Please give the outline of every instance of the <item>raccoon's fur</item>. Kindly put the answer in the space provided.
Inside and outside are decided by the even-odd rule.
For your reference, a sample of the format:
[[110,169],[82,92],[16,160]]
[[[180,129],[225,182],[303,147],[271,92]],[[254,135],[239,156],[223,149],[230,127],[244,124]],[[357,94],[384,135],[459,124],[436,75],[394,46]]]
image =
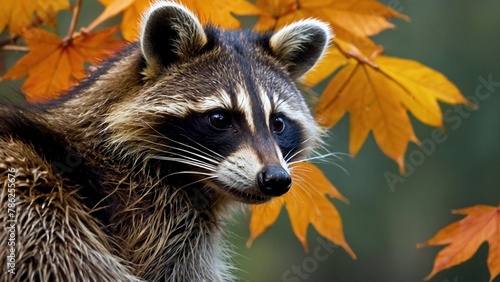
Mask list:
[[318,143],[322,130],[316,124],[294,82],[310,69],[323,54],[331,35],[327,25],[315,20],[306,20],[292,24],[273,34],[260,35],[244,31],[223,31],[210,26],[203,27],[195,16],[178,3],[159,2],[144,15],[140,40],[109,60],[61,99],[49,103],[18,108],[0,105],[0,161],[1,205],[0,258],[3,281],[221,281],[233,280],[221,236],[224,216],[235,203],[259,204],[286,193],[290,187],[289,164],[303,160]]

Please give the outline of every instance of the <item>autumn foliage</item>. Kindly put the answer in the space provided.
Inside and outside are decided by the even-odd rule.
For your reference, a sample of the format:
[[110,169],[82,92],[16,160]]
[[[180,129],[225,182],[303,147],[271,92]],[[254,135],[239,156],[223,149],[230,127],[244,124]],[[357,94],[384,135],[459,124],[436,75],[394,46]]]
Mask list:
[[111,37],[119,28],[113,27],[95,33],[75,36],[67,43],[55,35],[42,29],[30,29],[23,32],[23,37],[30,48],[30,52],[25,56],[13,67],[9,71],[3,78],[6,79],[17,79],[27,75],[28,79],[23,84],[22,89],[27,93],[26,97],[28,102],[39,102],[58,97],[85,77],[84,62],[89,62],[94,64],[98,63],[100,59],[106,58],[110,54],[110,50],[115,50],[124,44],[121,41]]
[[464,219],[449,225],[441,230],[432,238],[426,242],[418,245],[420,247],[431,246],[448,245],[439,252],[435,260],[433,271],[426,277],[426,281],[438,272],[456,265],[468,260],[473,256],[481,245],[486,242],[488,243],[488,253],[487,264],[490,274],[490,282],[500,274],[500,203],[498,207],[480,205],[452,211],[456,214],[467,215]]
[[[394,17],[408,21],[408,17],[374,0],[257,0],[253,2],[242,0],[181,0],[180,2],[196,13],[203,22],[230,29],[242,28],[238,16],[255,16],[259,18],[253,29],[258,32],[276,30],[291,22],[312,17],[329,23],[336,35],[325,57],[316,68],[305,76],[302,83],[307,87],[313,87],[335,73],[314,107],[314,112],[319,123],[329,129],[346,114],[350,116],[349,151],[351,155],[357,155],[371,131],[380,149],[398,164],[400,171],[404,173],[404,157],[409,142],[419,143],[409,118],[409,112],[423,124],[444,129],[442,112],[438,103],[471,105],[454,85],[442,74],[415,61],[383,55],[383,47],[372,41],[370,37],[395,26],[387,20]],[[67,0],[46,1],[42,0],[4,0],[0,9],[0,32],[4,31],[0,44],[1,49],[29,51],[1,79],[16,79],[27,76],[22,88],[28,102],[41,102],[59,97],[86,76],[85,63],[97,64],[128,42],[137,38],[141,14],[149,5],[149,0],[98,0],[103,6],[102,12],[90,23],[77,22],[83,0],[78,0],[72,7]],[[275,222],[284,206],[288,212],[293,231],[307,250],[306,232],[310,224],[323,236],[344,248],[352,258],[357,257],[344,239],[341,217],[329,197],[348,202],[315,165],[308,162],[292,165],[293,187],[289,193],[264,205],[252,206],[249,244]],[[450,244],[438,254],[434,268],[429,277],[440,271],[469,259],[482,241],[488,241],[490,249],[488,265],[492,279],[500,274],[500,207],[477,206],[456,211],[468,217],[445,228],[422,246]],[[56,14],[62,9],[72,9],[72,21],[65,36],[61,37],[48,31],[56,22]],[[99,30],[101,24],[118,15],[122,16],[122,25]],[[86,26],[77,31],[77,24]],[[120,29],[122,37],[115,35]]]

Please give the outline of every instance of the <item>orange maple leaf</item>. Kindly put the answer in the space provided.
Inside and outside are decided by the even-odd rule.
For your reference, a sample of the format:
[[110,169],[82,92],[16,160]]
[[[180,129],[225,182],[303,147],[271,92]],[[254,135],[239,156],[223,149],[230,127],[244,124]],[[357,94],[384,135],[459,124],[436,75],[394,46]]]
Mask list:
[[473,106],[445,76],[415,61],[391,57],[379,56],[373,59],[367,59],[367,63],[351,58],[348,62],[329,83],[316,107],[316,116],[319,123],[326,127],[330,127],[337,123],[346,112],[350,112],[350,152],[353,156],[358,153],[368,134],[372,131],[376,142],[384,153],[398,163],[401,171],[404,171],[404,155],[409,141],[418,143],[407,113],[408,110],[419,120],[428,125],[443,128],[442,113],[437,100],[451,104],[466,104]]
[[293,231],[306,250],[308,250],[306,236],[308,225],[312,224],[321,235],[334,243],[343,247],[350,256],[355,259],[356,256],[345,240],[342,228],[342,221],[340,215],[336,209],[326,196],[328,196],[348,202],[329,181],[323,174],[319,168],[312,164],[303,162],[293,165],[291,168],[293,183],[290,191],[283,196],[274,199],[269,203],[249,206],[252,213],[250,221],[250,237],[247,243],[248,246],[271,225],[276,221],[283,205],[285,205],[288,212]]
[[23,83],[22,88],[27,95],[26,98],[28,102],[41,102],[59,97],[65,91],[69,89],[73,86],[81,79],[85,77],[84,62],[96,63],[110,54],[111,50],[115,50],[119,48],[123,45],[122,41],[112,38],[113,34],[118,30],[118,27],[113,27],[91,34],[81,34],[69,40],[62,40],[57,36],[44,30],[36,28],[26,31],[23,35],[31,51],[18,61],[1,79],[17,79],[22,77],[28,75],[28,79]]
[[392,9],[374,0],[306,0],[278,0],[274,1],[264,0],[257,0],[256,5],[265,13],[261,15],[256,25],[255,29],[261,31],[276,30],[294,21],[312,17],[328,22],[332,27],[338,37],[353,43],[366,43],[367,37],[374,35],[386,29],[395,27],[386,19],[394,17],[408,20],[408,17],[399,13]]
[[69,8],[68,0],[53,0],[49,1],[43,0],[26,0],[22,1],[16,0],[2,0],[0,11],[0,34],[9,25],[10,32],[18,34],[22,32],[23,28],[31,24],[32,24],[35,13],[43,22],[47,22],[51,18],[60,10]]
[[[181,0],[177,2],[182,4],[195,13],[203,24],[213,24],[222,27],[234,29],[241,28],[241,23],[231,14],[242,15],[257,15],[262,12],[254,5],[244,0],[217,0],[213,1],[195,0]],[[122,23],[122,33],[124,38],[129,41],[136,40],[139,34],[139,25],[142,13],[155,1],[149,0],[99,0],[106,8],[103,13],[88,27],[94,27],[109,18],[117,14],[122,11],[124,12]]]
[[482,205],[478,205],[471,207],[452,211],[456,214],[468,215],[463,219],[449,225],[441,230],[432,238],[426,242],[416,246],[419,247],[443,245],[448,245],[438,253],[435,260],[433,270],[425,279],[428,280],[438,272],[459,264],[470,259],[484,242],[488,242],[489,246],[489,251],[487,261],[491,281],[500,274],[500,205],[497,207]]

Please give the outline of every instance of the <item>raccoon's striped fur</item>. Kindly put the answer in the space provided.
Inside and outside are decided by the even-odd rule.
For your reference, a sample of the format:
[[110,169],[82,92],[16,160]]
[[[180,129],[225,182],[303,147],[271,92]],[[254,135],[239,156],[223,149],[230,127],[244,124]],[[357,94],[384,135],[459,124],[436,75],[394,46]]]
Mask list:
[[[232,281],[221,238],[222,218],[235,203],[263,203],[288,191],[291,181],[289,163],[303,160],[318,143],[321,132],[293,81],[301,77],[322,55],[330,38],[330,31],[326,25],[313,19],[292,24],[274,34],[260,35],[244,31],[224,31],[209,26],[203,27],[192,13],[176,3],[161,2],[154,5],[144,17],[140,40],[109,60],[63,98],[49,103],[18,108],[0,106],[0,181],[3,185],[0,196],[1,205],[0,258],[3,281]],[[5,274],[11,253],[15,255],[14,273]],[[6,244],[13,235],[15,244],[11,247]]]

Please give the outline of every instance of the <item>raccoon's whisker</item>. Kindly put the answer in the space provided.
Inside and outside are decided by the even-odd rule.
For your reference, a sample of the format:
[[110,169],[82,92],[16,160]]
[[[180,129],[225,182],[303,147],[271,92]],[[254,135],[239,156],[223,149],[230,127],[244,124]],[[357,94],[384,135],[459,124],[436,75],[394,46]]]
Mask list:
[[209,176],[216,176],[212,173],[208,173],[196,171],[179,171],[177,172],[171,173],[167,175],[167,177],[175,175],[184,174],[193,174]]
[[[174,156],[188,160],[196,162],[205,164],[214,168],[216,167],[215,165],[205,162],[203,159],[210,161],[212,161],[211,160],[199,155],[195,154],[193,155],[202,158],[200,159],[194,158],[190,156],[187,156],[183,154],[170,151],[168,154]],[[152,149],[162,153],[166,153],[165,152],[159,149],[155,148],[150,148]]]
[[[310,193],[303,193],[297,194],[299,193],[295,193],[290,195],[293,196],[295,201],[299,202],[305,205],[305,199],[300,196],[304,194],[307,195],[309,198]],[[296,185],[292,188],[295,189],[300,189],[303,191],[309,191],[301,184]],[[303,179],[303,178],[295,176],[297,178],[301,180],[300,184],[301,183],[308,182]]]
[[154,155],[149,157],[150,159],[154,159],[166,161],[170,161],[177,162],[189,165],[192,165],[210,171],[216,172],[216,171],[215,167],[212,166],[202,162],[195,161],[189,160],[182,158],[178,158],[163,156],[158,156]]
[[[200,143],[187,136],[183,135],[181,136],[183,136],[192,142],[204,149],[218,157],[219,157],[219,160],[222,161],[224,160],[224,156],[212,150]],[[202,150],[198,149],[199,151],[203,152]],[[197,149],[198,148],[192,147],[195,149]],[[177,142],[179,142],[178,140]]]
[[[150,135],[153,137],[159,137],[172,142],[178,144],[182,146],[189,147],[195,150],[197,150],[201,152],[210,156],[208,153],[195,147],[187,145],[177,140],[172,139],[166,136],[148,124],[148,126],[152,128],[158,135],[156,136]],[[179,134],[179,136],[181,136],[196,144],[197,145],[211,153],[219,157],[219,160],[222,161],[224,160],[224,156],[208,148],[202,144],[185,135],[186,134]],[[176,126],[174,127],[178,127],[181,131],[183,128]]]
[[[180,159],[182,159],[195,162],[209,166],[215,168],[215,166],[202,160],[198,159],[178,153],[172,152],[168,152],[168,155],[172,156],[177,157]],[[161,150],[155,149],[157,151],[161,153],[165,153],[165,152]],[[170,156],[162,156],[166,158]],[[153,155],[156,156],[158,155]]]
[[[206,155],[200,154],[182,149],[178,148],[175,148],[175,150],[180,151],[185,153],[190,154],[201,159],[203,159],[210,162],[215,164],[219,164],[222,160],[217,158],[213,158],[213,156],[211,156],[203,152]],[[203,151],[199,151],[201,152]]]
[[342,166],[340,164],[333,162],[329,162],[333,165],[336,166],[342,170],[346,175],[350,175],[348,171]]
[[[307,172],[308,172],[311,170],[310,169],[303,167],[294,167],[292,171],[297,171],[306,172],[302,174],[298,175],[299,174],[294,174],[294,178],[300,180],[299,184],[304,184],[302,185],[298,185],[299,188],[305,191],[316,190],[317,190],[313,183],[313,180]],[[309,195],[311,193],[305,193]],[[305,185],[307,186],[302,186]]]
[[[213,158],[218,162],[222,161],[224,158],[219,154],[207,148],[196,142],[199,145],[204,149],[208,151],[208,152],[205,151],[190,145],[188,145],[179,141],[171,139],[165,136],[161,135],[162,136],[155,136],[169,141],[171,142],[179,145],[199,152],[209,157]],[[159,144],[159,145],[175,149],[180,150],[180,148],[171,146],[164,144]],[[195,154],[193,152],[188,150],[183,150],[187,152]],[[212,153],[213,155],[209,154]]]
[[288,158],[289,156],[294,150],[293,149],[291,150],[284,155],[283,158],[285,161],[285,162],[289,162],[287,161],[293,157]]
[[337,159],[342,161],[343,160],[339,155],[343,153],[340,153],[340,154],[336,152],[332,152],[324,154],[315,156],[314,156],[302,159],[301,161],[303,162],[304,161],[321,160],[325,161],[329,163],[332,162],[327,160],[328,157],[334,157]]
[[294,151],[292,149],[284,158],[286,163],[287,162],[289,165],[294,163],[298,161],[290,162],[289,161],[301,153],[306,150],[305,148],[301,149],[295,152],[291,155],[289,155],[289,154]]
[[[202,182],[212,179],[214,179],[217,177],[214,175],[212,176],[206,177],[189,183],[184,185],[180,187],[180,189],[196,184]],[[211,190],[212,188],[208,186],[204,186]]]
[[[220,163],[221,160],[216,159],[216,157],[214,161],[214,157],[208,154],[208,153],[193,147],[179,142],[178,144],[180,144],[184,146],[202,153],[203,154],[199,154],[188,150],[176,147],[165,144],[153,142],[149,140],[144,140],[145,142],[164,147],[168,149],[175,150],[190,154],[206,160],[216,164]],[[151,147],[153,149],[157,149],[158,151],[162,151],[156,148],[152,147]],[[161,137],[164,138],[166,137]]]
[[[200,149],[183,143],[177,140],[172,139],[159,132],[153,127],[150,124],[146,123],[149,127],[153,129],[158,135],[157,136],[151,135],[148,136],[152,137],[159,137],[180,145],[186,147],[196,150],[209,156],[210,156],[208,153]],[[223,161],[224,157],[216,152],[197,142],[185,135],[180,135],[182,136],[193,142],[202,148],[215,155],[215,156],[219,157],[219,161]]]
[[[289,161],[302,152],[306,150],[306,148],[304,148],[302,149],[297,151],[293,150],[293,149],[288,152],[287,153],[283,158],[284,158],[287,163]],[[302,145],[306,143],[312,139],[312,137],[310,137],[299,143]],[[292,154],[291,156],[289,155]]]
[[[187,159],[194,160],[201,162],[206,162],[203,160],[209,161],[213,163],[218,164],[218,162],[214,161],[214,160],[203,155],[202,155],[192,152],[185,150],[179,150],[178,148],[170,146],[163,144],[162,146],[169,150],[165,151],[160,148],[152,147],[145,147],[148,149],[163,153],[167,153],[171,155],[182,157]],[[176,151],[181,151],[179,152],[174,152]],[[194,158],[197,157],[199,158]]]
[[337,153],[329,153],[323,155],[307,158],[306,158],[288,163],[290,164],[288,165],[292,165],[297,163],[314,161],[315,160],[321,160],[329,164],[331,164],[339,168],[345,173],[349,176],[349,172],[343,167],[339,164],[333,161],[325,159],[328,158],[326,157],[333,156],[337,158],[340,160],[342,160],[338,155]]
[[310,137],[301,142],[301,144],[304,144],[308,142],[315,137],[313,136]]
[[[318,155],[332,154],[333,153],[336,158],[340,160],[342,160],[342,158],[338,156],[344,156],[351,157],[352,155],[348,153],[342,152],[331,152],[326,146],[322,145],[321,147],[315,150],[315,154]],[[326,153],[321,154],[320,151],[324,151]]]

